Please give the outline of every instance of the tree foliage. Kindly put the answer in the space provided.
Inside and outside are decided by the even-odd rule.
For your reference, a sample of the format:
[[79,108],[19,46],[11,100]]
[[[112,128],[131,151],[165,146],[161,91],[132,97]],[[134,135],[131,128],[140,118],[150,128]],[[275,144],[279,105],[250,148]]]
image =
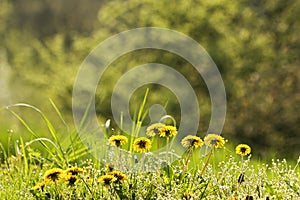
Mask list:
[[[13,94],[12,101],[26,101],[37,105],[46,106],[42,103],[49,97],[59,100],[65,112],[71,111],[71,99],[73,83],[79,66],[92,48],[108,37],[123,31],[139,27],[149,27],[154,26],[167,28],[181,32],[193,38],[206,49],[217,65],[222,75],[226,88],[228,108],[224,131],[224,135],[252,144],[255,149],[260,149],[255,153],[264,155],[268,152],[273,151],[281,155],[295,156],[299,152],[300,106],[300,84],[299,55],[300,51],[299,22],[300,4],[298,0],[276,1],[267,0],[263,1],[215,1],[203,0],[169,1],[133,0],[125,1],[117,0],[101,2],[90,1],[84,6],[74,6],[80,2],[67,1],[57,4],[48,1],[44,4],[33,1],[33,9],[20,1],[13,2],[2,0],[0,16],[0,44],[5,51],[12,71],[10,87]],[[210,103],[208,94],[205,84],[189,64],[183,59],[169,53],[155,50],[142,50],[127,54],[121,57],[112,64],[99,84],[104,84],[105,91],[101,87],[97,92],[97,110],[100,118],[112,118],[110,110],[110,95],[117,80],[127,71],[137,65],[152,62],[162,63],[173,67],[185,76],[197,92],[201,111],[200,132],[206,131],[210,116]],[[149,102],[157,102],[163,104],[167,103],[167,111],[178,119],[178,102],[167,89],[152,85],[150,91]],[[163,97],[156,95],[159,91],[168,94]],[[137,97],[144,92],[143,88],[137,92]]]

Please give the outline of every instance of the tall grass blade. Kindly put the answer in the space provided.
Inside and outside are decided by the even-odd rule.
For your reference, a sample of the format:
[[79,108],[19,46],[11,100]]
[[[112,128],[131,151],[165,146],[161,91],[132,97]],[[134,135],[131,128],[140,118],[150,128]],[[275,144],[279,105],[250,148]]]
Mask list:
[[50,97],[49,100],[53,108],[54,108],[60,119],[67,129],[68,134],[70,131],[68,124],[66,123],[61,113],[57,107],[56,105]]
[[[27,104],[23,104],[21,103],[19,104],[15,104],[7,107],[7,110],[13,114],[29,132],[30,133],[36,138],[40,138],[39,137],[30,127],[25,121],[22,117],[12,110],[11,111],[10,107],[16,107],[21,106],[30,108],[38,112],[42,117],[46,123],[47,126],[55,140],[55,142],[59,145],[58,141],[56,135],[56,133],[52,125],[45,115],[37,108],[33,106]],[[45,149],[49,154],[51,157],[58,161],[55,155],[53,154],[51,149],[42,141],[40,141],[40,142]],[[67,162],[64,156],[62,148],[59,146],[59,151],[56,152],[59,154],[57,154],[61,161]]]
[[83,129],[84,125],[86,122],[89,112],[91,106],[93,101],[92,102],[92,98],[91,96],[90,102],[87,106],[87,107],[81,120],[80,123],[78,130],[79,132]]
[[22,152],[20,152],[23,157],[23,158],[24,173],[27,177],[29,170],[29,166],[26,153],[24,142],[22,138],[23,137],[20,137],[21,151]]

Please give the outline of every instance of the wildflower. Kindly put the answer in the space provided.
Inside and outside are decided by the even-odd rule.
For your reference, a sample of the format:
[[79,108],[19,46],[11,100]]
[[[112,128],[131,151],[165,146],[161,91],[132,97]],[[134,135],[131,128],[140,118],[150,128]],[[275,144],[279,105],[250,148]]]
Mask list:
[[71,186],[75,184],[75,183],[78,179],[77,175],[73,175],[69,174],[66,176],[65,177],[65,181],[68,182],[69,185]]
[[105,186],[109,185],[113,183],[118,179],[114,177],[116,176],[110,175],[102,175],[99,180],[100,180],[100,181],[103,185],[107,185]]
[[238,197],[233,197],[228,199],[226,200],[238,200]]
[[120,171],[114,171],[110,172],[107,174],[112,175],[117,179],[116,182],[122,181],[127,179],[127,176]]
[[133,147],[134,151],[138,152],[143,153],[147,151],[151,148],[151,142],[148,138],[142,137],[140,138],[135,139],[133,143]]
[[64,172],[62,169],[58,168],[55,168],[51,169],[45,172],[44,176],[44,180],[47,184],[48,183],[54,182],[61,179],[63,175],[63,171]]
[[245,156],[251,153],[251,149],[250,146],[249,146],[246,144],[240,144],[236,147],[235,151],[236,149],[236,154],[243,156]]
[[46,184],[44,183],[46,182],[42,182],[40,183],[39,183],[32,188],[32,190],[39,190],[43,191]]
[[106,165],[107,171],[112,172],[114,170],[115,166],[116,165],[112,162],[111,162],[107,164]]
[[114,135],[109,138],[109,143],[113,146],[115,146],[119,147],[127,143],[128,141],[127,137],[126,137],[122,135]]
[[218,148],[222,148],[224,146],[225,142],[224,138],[219,135],[215,134],[208,134],[204,139],[205,146],[206,145],[212,147]]
[[185,137],[181,142],[182,146],[186,148],[193,148],[195,149],[202,146],[203,144],[203,142],[201,138],[196,136],[189,135]]
[[191,199],[191,198],[193,195],[193,193],[187,190],[188,191],[185,191],[183,195],[184,199]]
[[74,167],[70,167],[72,168],[67,168],[69,169],[65,170],[65,174],[70,175],[78,175],[78,174],[83,172],[84,170],[82,168]]
[[146,133],[148,136],[153,137],[160,133],[161,130],[165,125],[161,123],[155,123],[151,125],[147,128]]
[[165,126],[161,128],[159,133],[158,133],[160,137],[172,137],[176,135],[177,134],[177,130],[176,127],[168,125]]

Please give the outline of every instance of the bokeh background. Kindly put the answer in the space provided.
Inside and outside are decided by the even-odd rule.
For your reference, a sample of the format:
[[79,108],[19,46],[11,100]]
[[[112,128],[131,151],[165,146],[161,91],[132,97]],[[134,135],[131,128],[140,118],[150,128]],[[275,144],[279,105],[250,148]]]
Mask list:
[[[110,36],[129,29],[154,26],[172,29],[186,34],[201,44],[208,52],[220,70],[225,85],[227,96],[227,114],[223,134],[232,144],[244,142],[253,147],[253,154],[261,158],[272,157],[282,157],[295,158],[299,156],[300,142],[300,1],[296,0],[277,1],[271,0],[236,1],[206,0],[176,0],[172,1],[132,0],[89,0],[85,1],[75,0],[26,0],[0,0],[0,107],[19,102],[29,103],[41,109],[56,124],[57,130],[62,126],[48,98],[51,98],[63,114],[69,124],[73,124],[72,115],[72,91],[77,72],[83,60],[95,46]],[[101,87],[97,90],[96,105],[99,121],[103,123],[108,119],[112,119],[110,104],[110,96],[115,83],[127,71],[137,65],[152,62],[162,63],[173,67],[187,78],[197,94],[200,103],[201,119],[199,123],[199,135],[203,137],[206,132],[210,118],[210,101],[206,85],[190,64],[180,57],[164,51],[148,49],[132,52],[117,59],[105,73],[100,82]],[[166,106],[166,111],[180,121],[179,105],[171,91],[158,85],[147,85],[138,89],[132,99],[131,105],[133,112],[142,100],[146,87],[150,88],[147,106],[158,103]],[[0,117],[0,141],[5,145],[12,129],[16,140],[19,136],[31,138],[19,122],[8,112],[1,110]],[[28,123],[42,135],[47,135],[38,114],[26,109],[15,110],[26,119]],[[63,128],[60,134],[64,134]]]

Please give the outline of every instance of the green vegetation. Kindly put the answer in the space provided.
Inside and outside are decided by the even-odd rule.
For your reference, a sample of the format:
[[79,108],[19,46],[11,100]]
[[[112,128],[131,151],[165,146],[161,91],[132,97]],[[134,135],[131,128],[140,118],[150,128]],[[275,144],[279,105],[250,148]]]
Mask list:
[[[24,141],[21,136],[17,141],[8,140],[8,146],[14,147],[6,150],[1,143],[3,157],[0,172],[0,198],[5,199],[115,199],[260,199],[296,199],[300,197],[300,158],[295,162],[289,163],[285,160],[274,160],[269,164],[251,160],[251,147],[246,144],[239,144],[234,151],[222,136],[215,134],[208,134],[202,139],[197,136],[188,135],[182,140],[181,144],[185,151],[176,161],[169,163],[173,146],[168,147],[168,141],[171,141],[180,134],[175,126],[161,122],[150,125],[145,133],[138,132],[132,140],[123,135],[118,130],[113,134],[109,131],[104,131],[106,141],[103,145],[109,147],[105,159],[96,159],[91,155],[91,151],[82,145],[79,138],[72,138],[75,134],[65,125],[70,135],[67,139],[69,143],[58,138],[56,129],[44,113],[35,107],[25,104],[18,104],[7,108],[22,124],[35,139]],[[51,138],[41,138],[31,128],[20,115],[13,111],[13,107],[26,107],[39,113],[51,134]],[[154,163],[145,161],[155,158],[155,151],[159,149],[165,149],[163,157],[157,159]],[[132,159],[134,151],[141,155],[141,159]],[[58,110],[56,111],[60,119],[64,123],[64,118]],[[39,143],[40,147],[36,148],[34,143]],[[149,166],[155,165],[155,170]],[[142,133],[148,137],[141,137]],[[131,131],[136,132],[135,128]]]
[[[265,1],[193,0],[156,1],[150,0],[88,0],[84,2],[77,0],[46,0],[42,1],[0,0],[0,195],[1,199],[169,199],[300,199],[300,148],[300,67],[300,38],[299,34],[300,20],[300,1],[294,0]],[[85,138],[80,137],[81,130],[75,130],[72,115],[72,90],[79,67],[90,51],[107,38],[121,32],[141,27],[161,27],[181,32],[191,37],[204,47],[217,65],[225,85],[227,98],[227,114],[222,136],[207,133],[211,112],[211,104],[207,87],[200,75],[185,59],[168,52],[157,49],[143,49],[122,55],[111,64],[101,78],[96,92],[95,103],[98,120],[104,131],[104,148],[86,145]],[[179,103],[172,91],[156,84],[145,85],[134,92],[130,100],[130,111],[134,119],[130,133],[124,133],[116,124],[119,119],[114,119],[110,106],[113,89],[117,82],[128,70],[145,63],[159,63],[172,67],[187,79],[197,96],[201,113],[197,134],[182,138],[186,133],[179,132],[181,116]],[[150,124],[149,109],[154,104],[161,104],[167,113],[151,113],[164,116],[154,124]],[[104,149],[105,158],[94,157]],[[179,148],[183,151],[182,156],[175,153]],[[140,76],[152,76],[156,74],[143,74]],[[176,142],[177,137],[184,139]],[[147,125],[147,130],[141,129]],[[161,154],[155,154],[159,149]],[[146,95],[142,98],[147,87]]]

